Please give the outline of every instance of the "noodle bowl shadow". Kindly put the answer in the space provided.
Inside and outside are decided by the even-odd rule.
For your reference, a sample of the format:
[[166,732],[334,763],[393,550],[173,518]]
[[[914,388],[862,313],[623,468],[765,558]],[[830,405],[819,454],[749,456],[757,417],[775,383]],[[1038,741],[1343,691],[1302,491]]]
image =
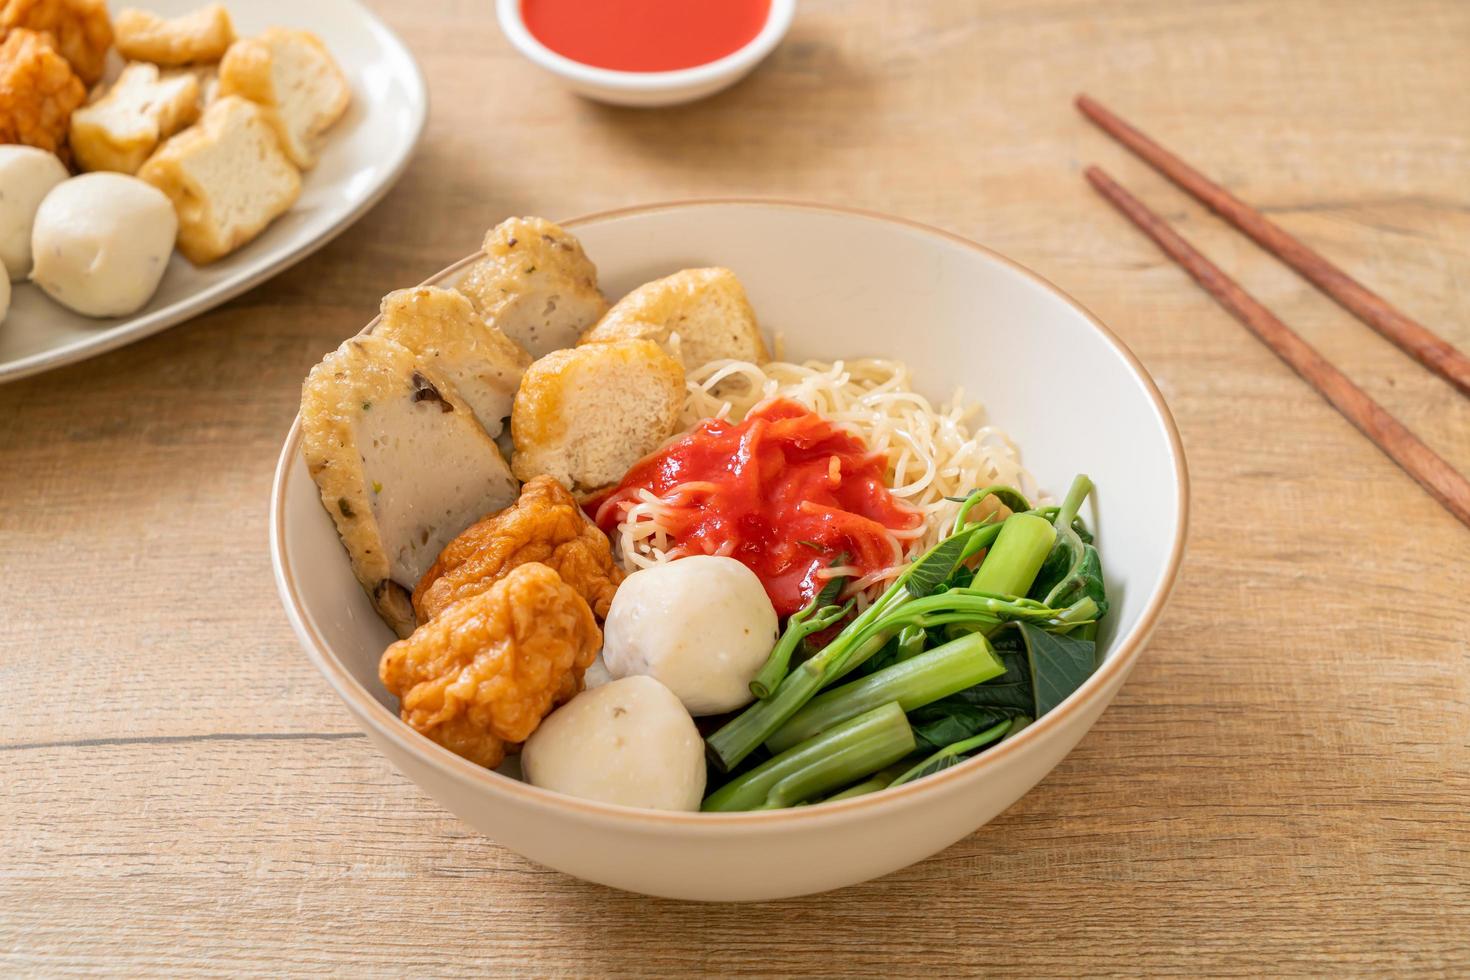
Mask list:
[[[685,267],[688,255],[708,256],[740,275],[765,330],[783,335],[789,360],[889,357],[909,364],[917,391],[941,401],[957,388],[986,408],[987,421],[1011,435],[1040,484],[1056,493],[1078,472],[1090,474],[1099,489],[1085,514],[1097,531],[1113,605],[1103,630],[1105,660],[1080,690],[1019,735],[963,764],[898,789],[832,804],[774,812],[697,814],[637,810],[561,796],[476,766],[407,728],[377,677],[378,658],[393,637],[362,594],[300,454],[299,419],[285,442],[271,493],[271,549],[277,584],[289,618],[306,651],[375,745],[433,798],[483,833],[535,862],[596,882],[647,894],[697,900],[766,900],[826,890],[878,877],[934,854],[982,826],[1035,785],[1075,746],[1120,689],[1152,632],[1178,573],[1186,532],[1188,487],[1180,436],[1155,384],[1122,342],[1079,305],[1038,276],[974,243],[914,223],[867,213],[783,202],[713,201],[629,209],[566,222],[598,264],[605,293],[617,297],[650,277]],[[428,280],[452,285],[476,255]]]

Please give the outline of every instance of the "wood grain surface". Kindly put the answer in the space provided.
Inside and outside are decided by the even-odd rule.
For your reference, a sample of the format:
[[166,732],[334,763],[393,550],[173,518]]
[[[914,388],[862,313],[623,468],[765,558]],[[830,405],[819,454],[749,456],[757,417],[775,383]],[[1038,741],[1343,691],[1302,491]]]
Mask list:
[[[498,35],[489,0],[374,1],[422,60],[434,101],[427,139],[399,186],[353,230],[290,272],[188,325],[90,362],[0,388],[0,841],[0,973],[691,975],[1467,974],[1470,944],[1470,534],[1086,187],[1081,168],[1100,162],[1457,467],[1470,472],[1470,403],[1088,125],[1070,104],[1076,91],[1094,94],[1459,348],[1470,348],[1470,11],[1464,2],[1298,2],[803,0],[790,38],[748,82],[705,103],[667,111],[614,110],[579,101],[539,77]],[[1043,783],[995,822],[931,860],[862,887],[759,907],[688,905],[621,894],[533,866],[444,813],[373,750],[297,647],[272,588],[265,532],[269,475],[308,367],[371,316],[383,291],[417,282],[475,247],[484,227],[514,212],[562,216],[661,199],[734,194],[807,198],[895,212],[975,238],[1042,272],[1110,323],[1153,371],[1180,422],[1193,475],[1193,530],[1180,585],[1138,670],[1097,727]]]

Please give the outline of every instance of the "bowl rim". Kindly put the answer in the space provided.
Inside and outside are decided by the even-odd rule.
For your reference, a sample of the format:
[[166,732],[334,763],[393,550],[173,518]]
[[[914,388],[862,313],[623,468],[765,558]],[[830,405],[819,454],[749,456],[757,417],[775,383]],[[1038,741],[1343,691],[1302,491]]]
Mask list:
[[734,51],[713,61],[681,69],[649,72],[638,72],[606,68],[587,64],[565,56],[548,47],[533,35],[523,19],[522,0],[496,0],[497,18],[502,31],[519,53],[543,68],[580,84],[627,93],[651,93],[696,87],[748,70],[770,54],[788,31],[795,14],[795,0],[771,0],[765,22],[756,36]]
[[[1131,631],[1116,641],[1117,648],[1075,693],[1014,737],[949,769],[896,788],[809,808],[721,813],[652,810],[587,800],[540,788],[470,762],[408,727],[352,676],[305,614],[292,571],[285,564],[284,504],[287,484],[300,452],[301,424],[299,413],[293,420],[273,475],[269,515],[270,553],[278,592],[292,627],[309,658],[356,717],[401,750],[426,765],[462,782],[476,783],[489,792],[540,809],[634,825],[654,825],[691,832],[713,831],[734,826],[765,829],[799,820],[807,825],[858,818],[862,812],[938,793],[942,787],[980,775],[1059,729],[1065,717],[1083,710],[1116,677],[1126,676],[1150,637],[1177,582],[1188,531],[1190,488],[1182,440],[1174,418],[1151,375],[1127,345],[1089,310],[1044,277],[989,248],[957,234],[918,221],[853,207],[784,199],[736,197],[680,200],[591,212],[559,223],[569,230],[601,222],[650,213],[706,207],[760,207],[835,214],[903,227],[947,240],[1000,263],[1064,300],[1123,358],[1143,388],[1165,430],[1176,478],[1178,519],[1163,578]],[[420,286],[435,285],[484,256],[483,250],[459,260],[425,280]],[[369,334],[381,318],[375,315],[355,336]]]

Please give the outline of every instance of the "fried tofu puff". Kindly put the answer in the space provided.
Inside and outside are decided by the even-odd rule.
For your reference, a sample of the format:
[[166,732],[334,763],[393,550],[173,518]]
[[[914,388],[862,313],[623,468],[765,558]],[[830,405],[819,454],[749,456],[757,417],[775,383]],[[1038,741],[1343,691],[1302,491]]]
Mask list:
[[694,370],[712,361],[727,359],[763,363],[771,359],[746,293],[736,274],[727,268],[687,269],[639,287],[617,302],[579,341],[579,345],[642,338],[656,343],[667,353],[681,359],[686,370]]
[[647,339],[627,339],[556,351],[534,362],[523,376],[513,404],[511,428],[515,450],[511,463],[514,474],[524,481],[539,475],[552,475],[580,494],[589,494],[620,481],[634,463],[660,447],[677,430],[686,395],[686,377],[682,364]]
[[537,562],[519,565],[487,590],[458,602],[406,638],[388,646],[380,662],[379,676],[386,688],[400,699],[401,718],[417,731],[468,760],[492,769],[503,761],[508,748],[529,738],[552,708],[573,698],[582,688],[583,676],[601,646],[601,634],[587,602],[552,569]]
[[117,47],[126,58],[162,66],[178,66],[219,62],[236,37],[231,17],[223,4],[215,3],[175,18],[165,18],[148,11],[129,8],[119,12],[114,23]]
[[589,604],[599,619],[606,618],[613,596],[626,575],[613,559],[608,538],[588,520],[570,493],[551,477],[542,476],[525,483],[515,505],[480,520],[449,543],[420,581],[411,598],[420,623],[435,619],[454,603],[487,590],[514,568],[533,561],[549,566]]

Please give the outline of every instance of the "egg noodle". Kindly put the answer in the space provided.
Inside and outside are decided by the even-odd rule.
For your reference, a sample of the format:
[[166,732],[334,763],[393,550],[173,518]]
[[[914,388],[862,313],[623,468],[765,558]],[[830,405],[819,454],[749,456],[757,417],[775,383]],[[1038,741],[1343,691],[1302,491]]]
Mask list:
[[[960,390],[938,408],[912,389],[908,367],[900,361],[859,358],[851,361],[758,364],[731,360],[715,361],[689,373],[680,436],[702,421],[713,417],[739,423],[755,407],[773,398],[791,399],[861,437],[870,449],[887,457],[886,482],[897,501],[923,515],[923,523],[912,531],[893,534],[894,562],[887,568],[850,584],[848,592],[858,593],[894,577],[907,562],[942,539],[961,506],[949,499],[997,483],[1011,485],[1034,497],[1037,488],[1008,435],[984,423],[980,406],[966,402]],[[632,501],[619,501],[626,510],[614,536],[624,566],[637,569],[682,556],[660,518],[667,507],[681,505],[693,488],[683,484],[661,498],[643,488]],[[854,568],[835,568],[818,574],[853,574]]]

